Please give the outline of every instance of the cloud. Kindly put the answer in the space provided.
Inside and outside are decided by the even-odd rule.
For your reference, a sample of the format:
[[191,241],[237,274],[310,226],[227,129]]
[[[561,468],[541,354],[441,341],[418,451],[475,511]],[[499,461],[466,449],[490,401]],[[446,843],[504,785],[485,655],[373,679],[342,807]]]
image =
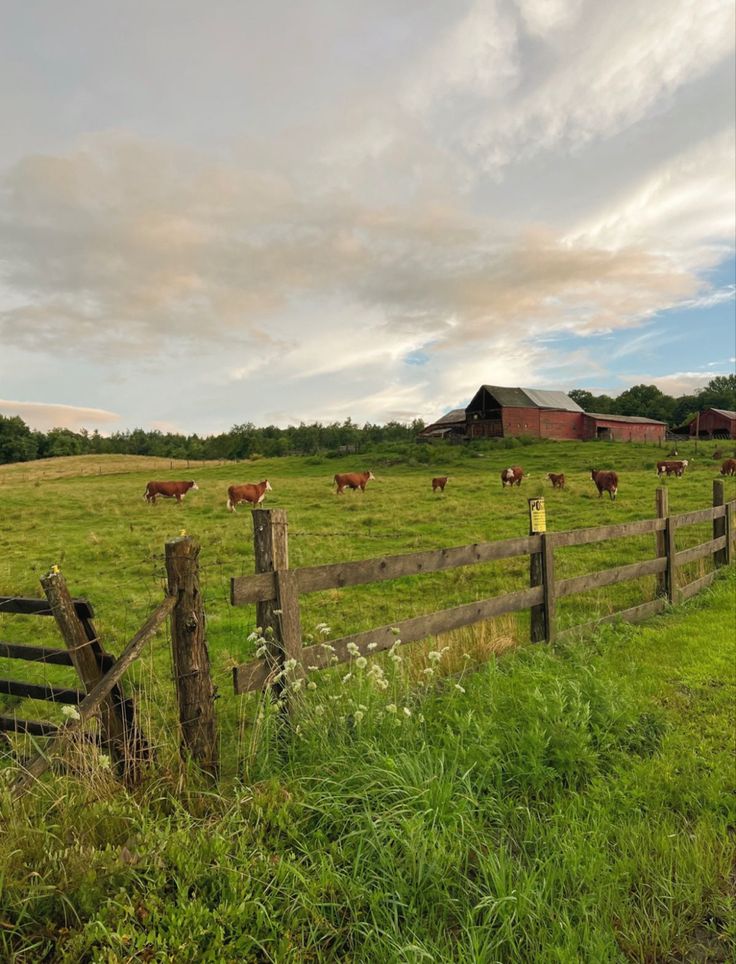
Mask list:
[[622,384],[628,387],[635,384],[653,384],[664,393],[676,397],[682,395],[688,395],[693,394],[703,388],[716,376],[729,374],[725,372],[718,372],[710,370],[705,372],[691,371],[676,372],[662,375],[655,375],[644,373],[622,374],[618,376]]
[[109,428],[111,424],[120,421],[121,415],[102,409],[50,403],[25,402],[0,399],[0,414],[10,417],[19,415],[31,428],[41,431],[47,431],[52,428],[65,428],[77,431],[82,428],[95,429]]

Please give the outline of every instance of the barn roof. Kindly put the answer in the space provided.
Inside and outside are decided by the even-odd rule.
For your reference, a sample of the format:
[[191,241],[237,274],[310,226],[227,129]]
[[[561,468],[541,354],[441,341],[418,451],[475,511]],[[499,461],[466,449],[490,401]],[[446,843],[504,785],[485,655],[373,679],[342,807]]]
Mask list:
[[635,424],[643,423],[647,424],[666,425],[667,423],[662,421],[640,416],[627,416],[614,414],[600,413],[595,413],[585,412],[587,416],[597,420],[611,421]]
[[582,413],[583,409],[562,391],[553,391],[537,389],[484,385],[480,387],[491,394],[501,407],[530,407],[578,412]]
[[431,424],[433,426],[444,425],[449,424],[464,423],[466,417],[465,408],[452,410],[441,417]]
[[732,411],[715,408],[706,409],[706,411],[709,410],[721,415],[729,419],[736,419],[736,412]]

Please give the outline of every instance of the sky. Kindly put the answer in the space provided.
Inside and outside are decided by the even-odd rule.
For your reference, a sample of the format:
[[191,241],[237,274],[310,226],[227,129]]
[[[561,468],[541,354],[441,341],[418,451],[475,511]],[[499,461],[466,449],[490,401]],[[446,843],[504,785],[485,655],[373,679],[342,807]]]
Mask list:
[[467,402],[482,383],[617,393],[635,383],[653,383],[672,395],[690,392],[735,367],[734,0],[437,0],[307,1],[201,0],[4,0],[0,49],[0,415],[18,415],[35,428],[58,426],[113,432],[134,427],[211,434],[240,424],[432,419]]

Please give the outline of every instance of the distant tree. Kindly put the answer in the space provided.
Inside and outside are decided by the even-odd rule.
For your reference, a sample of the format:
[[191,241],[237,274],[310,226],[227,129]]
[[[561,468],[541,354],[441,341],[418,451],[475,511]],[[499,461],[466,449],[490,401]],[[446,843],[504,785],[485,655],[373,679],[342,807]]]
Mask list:
[[8,463],[32,460],[38,457],[38,438],[18,415],[9,417],[0,415],[0,463]]
[[573,389],[568,393],[569,397],[581,407],[584,411],[589,412],[594,411],[593,404],[594,398],[593,394],[589,391],[581,389]]
[[621,393],[615,400],[615,414],[646,417],[667,422],[671,420],[675,402],[673,398],[664,394],[654,385],[639,384]]
[[726,376],[716,376],[698,393],[699,407],[703,408],[714,407],[733,411],[736,410],[736,375],[731,374]]

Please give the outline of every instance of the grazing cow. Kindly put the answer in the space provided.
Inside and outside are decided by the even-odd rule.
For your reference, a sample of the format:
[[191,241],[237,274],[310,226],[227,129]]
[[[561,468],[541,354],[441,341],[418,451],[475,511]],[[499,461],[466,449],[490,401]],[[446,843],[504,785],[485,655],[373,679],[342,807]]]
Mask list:
[[248,483],[239,485],[233,485],[228,488],[228,492],[227,507],[229,511],[235,512],[237,503],[246,502],[254,505],[258,505],[263,501],[266,491],[272,491],[272,487],[267,479],[255,484]]
[[604,491],[608,492],[611,499],[615,501],[618,487],[618,477],[616,471],[606,471],[591,469],[591,476],[597,487],[599,492],[599,498],[601,498]]
[[514,466],[504,469],[501,474],[502,487],[515,485],[520,486],[525,471],[520,466]]
[[554,488],[564,489],[565,484],[565,475],[562,473],[558,474],[550,473],[546,476],[551,482]]
[[149,481],[144,494],[145,499],[150,503],[155,503],[157,495],[167,498],[176,498],[177,503],[181,503],[181,501],[189,490],[198,490],[197,484],[193,481]]
[[432,479],[432,490],[434,494],[438,489],[443,492],[449,477],[436,477]]
[[658,477],[673,475],[680,477],[682,476],[689,463],[688,460],[681,460],[677,461],[661,461],[657,462],[657,473]]
[[730,458],[724,461],[720,470],[720,474],[726,476],[736,476],[736,459]]
[[334,474],[334,482],[337,486],[336,495],[342,494],[345,487],[354,490],[359,489],[364,493],[367,482],[371,480],[375,480],[375,477],[371,471],[365,471],[367,472]]

